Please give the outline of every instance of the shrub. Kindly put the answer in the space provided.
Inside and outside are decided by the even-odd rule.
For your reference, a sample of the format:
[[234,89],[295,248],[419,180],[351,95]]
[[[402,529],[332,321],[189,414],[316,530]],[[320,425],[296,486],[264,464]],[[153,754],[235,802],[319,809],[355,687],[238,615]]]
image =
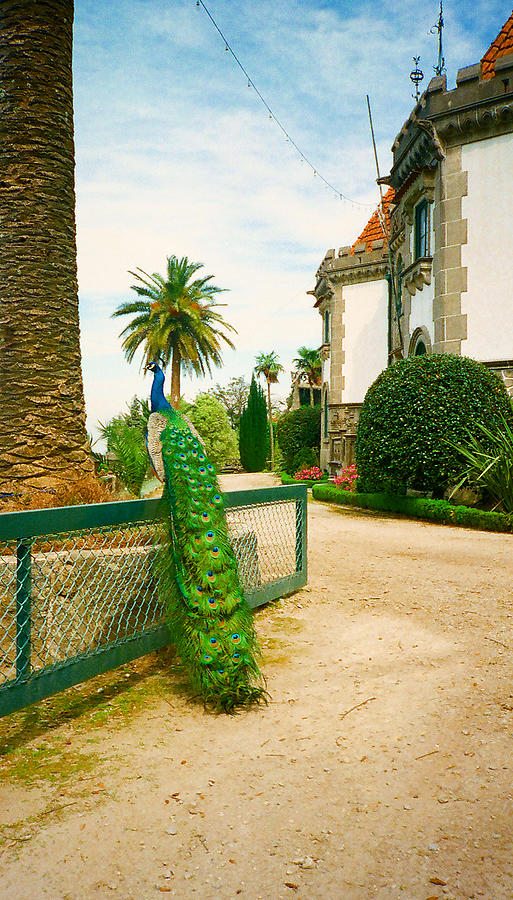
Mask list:
[[462,467],[460,456],[454,445],[464,443],[469,432],[483,437],[478,424],[485,424],[494,430],[504,418],[508,423],[513,423],[513,415],[509,398],[502,381],[482,364],[468,358],[449,355],[435,355],[412,358],[396,362],[382,373],[368,391],[361,411],[356,441],[356,460],[359,474],[358,489],[365,492],[384,491],[397,494],[404,493],[407,487],[440,495],[446,487],[456,481]]
[[498,429],[492,429],[478,423],[481,434],[480,439],[470,432],[467,436],[465,444],[454,445],[465,463],[461,481],[453,493],[465,482],[484,490],[508,512],[513,512],[513,432],[510,425],[503,419]]
[[310,467],[318,464],[319,460],[320,436],[320,406],[306,406],[286,413],[279,419],[276,426],[278,442],[282,452],[285,470],[289,475],[304,467]]
[[302,469],[298,471],[294,474],[294,479],[301,481],[319,481],[323,479],[323,473],[319,467],[315,466],[314,467]]
[[241,415],[239,425],[239,447],[241,463],[246,472],[261,472],[265,467],[269,452],[269,430],[267,414],[267,404],[263,390],[257,383],[253,374],[247,404]]
[[337,476],[333,479],[333,483],[342,490],[354,492],[356,489],[356,485],[358,477],[357,469],[355,464],[352,464],[344,469],[339,476]]
[[511,534],[513,530],[513,516],[500,513],[453,505],[444,500],[434,500],[413,498],[382,493],[350,493],[330,484],[316,484],[311,488],[314,499],[326,502],[333,502],[343,505],[403,514],[411,517],[429,520],[439,524],[456,525],[462,527],[471,527],[476,529]]
[[206,454],[216,468],[220,468],[229,462],[238,460],[238,454],[237,437],[231,426],[226,410],[219,401],[207,393],[198,395],[186,414],[198,432],[205,447]]
[[106,460],[109,467],[129,491],[138,496],[150,466],[148,455],[145,442],[144,429],[142,423],[130,424],[125,416],[119,415],[105,425],[99,424],[100,436],[105,439],[107,446],[107,455]]

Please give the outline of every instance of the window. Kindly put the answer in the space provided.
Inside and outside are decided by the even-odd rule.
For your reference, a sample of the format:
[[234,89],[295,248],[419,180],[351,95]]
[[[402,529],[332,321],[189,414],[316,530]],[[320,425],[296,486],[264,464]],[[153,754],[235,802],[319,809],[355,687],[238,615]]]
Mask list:
[[415,329],[410,342],[408,356],[411,357],[431,355],[431,342],[428,330],[424,327],[420,327]]
[[423,200],[417,206],[415,210],[415,231],[414,235],[415,245],[415,259],[423,258],[429,256],[429,208],[427,200]]
[[328,310],[324,312],[323,323],[323,343],[327,345],[330,341],[330,314]]
[[324,439],[328,439],[328,426],[329,422],[328,417],[328,394],[326,390],[324,393],[323,424],[323,433]]

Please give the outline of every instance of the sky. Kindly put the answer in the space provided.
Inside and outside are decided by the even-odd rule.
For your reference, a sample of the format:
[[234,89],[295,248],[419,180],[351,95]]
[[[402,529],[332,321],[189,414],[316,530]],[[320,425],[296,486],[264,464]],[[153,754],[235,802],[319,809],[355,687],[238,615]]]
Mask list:
[[[370,96],[381,174],[391,167],[391,144],[414,105],[410,78],[414,56],[420,56],[424,89],[433,75],[438,53],[437,37],[429,32],[438,19],[439,3],[313,0],[207,0],[205,5],[277,119],[317,172],[316,176],[276,124],[221,39],[204,8],[193,0],[75,0],[74,73],[78,266],[84,384],[89,432],[124,409],[134,395],[148,396],[151,382],[140,369],[140,355],[130,365],[124,360],[119,333],[127,322],[110,317],[119,304],[133,298],[131,269],[164,273],[168,255],[184,256],[205,266],[201,271],[227,292],[218,296],[224,318],[237,329],[236,350],[225,349],[222,368],[213,370],[213,379],[183,378],[182,391],[187,398],[243,374],[249,381],[257,353],[276,351],[285,370],[274,392],[278,398],[290,393],[290,374],[299,346],[319,347],[322,323],[307,292],[315,286],[315,273],[327,249],[353,243],[379,200],[365,95]],[[512,6],[498,0],[445,0],[444,50],[449,88],[454,86],[457,69],[478,61],[509,16]]]

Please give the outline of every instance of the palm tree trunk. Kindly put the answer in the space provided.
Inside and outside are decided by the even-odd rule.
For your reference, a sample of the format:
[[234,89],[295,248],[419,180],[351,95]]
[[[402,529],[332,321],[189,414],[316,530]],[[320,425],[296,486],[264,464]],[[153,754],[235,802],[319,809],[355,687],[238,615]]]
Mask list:
[[181,357],[179,349],[175,346],[173,349],[172,359],[171,380],[171,404],[173,408],[178,409],[180,400],[181,390]]
[[274,467],[274,443],[273,428],[271,408],[271,403],[270,380],[267,380],[268,398],[268,406],[269,424],[270,442],[271,464],[271,469],[275,468]]
[[313,407],[314,405],[314,391],[312,383],[310,381],[309,385],[310,399],[310,406]]
[[0,0],[0,118],[2,122],[2,150],[0,164],[0,484],[50,486],[94,476],[87,440],[80,354],[76,254],[72,72],[73,0]]

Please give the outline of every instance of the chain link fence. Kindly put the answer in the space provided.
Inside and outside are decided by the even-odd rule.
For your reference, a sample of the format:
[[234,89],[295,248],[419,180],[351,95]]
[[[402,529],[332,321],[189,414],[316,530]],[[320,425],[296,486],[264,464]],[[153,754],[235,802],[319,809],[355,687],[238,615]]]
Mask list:
[[[169,639],[153,564],[159,543],[158,501],[149,500],[0,515],[0,716],[168,643]],[[240,581],[253,608],[294,590],[306,583],[306,488],[295,486],[225,494],[228,530],[238,562]]]

